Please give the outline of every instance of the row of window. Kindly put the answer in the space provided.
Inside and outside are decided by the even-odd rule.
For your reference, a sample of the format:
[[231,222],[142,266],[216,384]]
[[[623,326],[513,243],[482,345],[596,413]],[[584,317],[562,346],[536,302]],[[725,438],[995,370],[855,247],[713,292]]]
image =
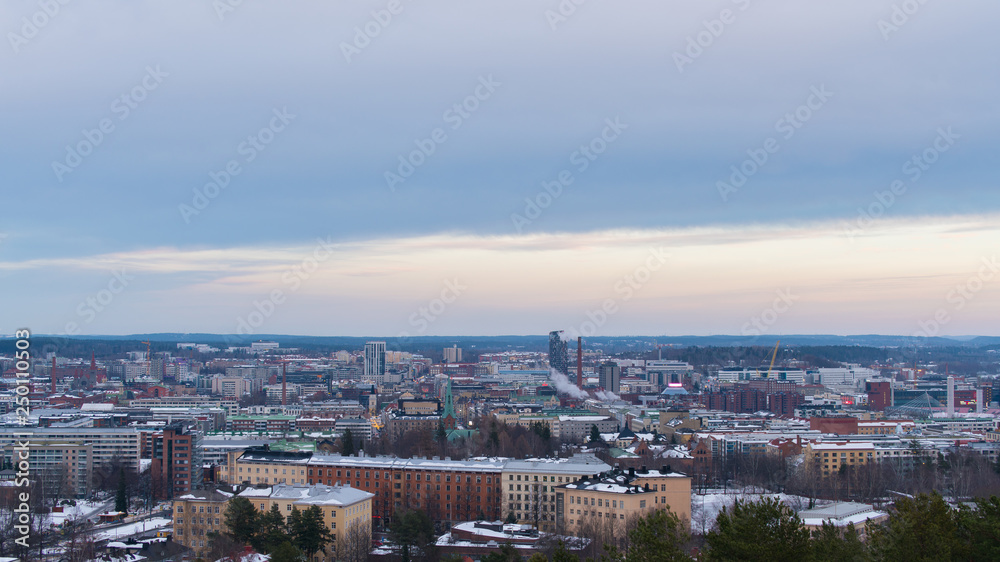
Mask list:
[[[192,517],[190,521],[192,525],[198,524],[199,525],[206,525],[206,518],[196,518],[198,519]],[[180,526],[184,524],[184,518],[176,518],[176,525]],[[213,518],[209,517],[207,520],[207,525],[213,525]],[[215,517],[214,521],[214,525],[220,525],[220,519]],[[179,529],[179,534],[183,534],[183,529]],[[201,534],[205,534],[204,533],[203,529]]]
[[[202,505],[200,506],[192,506],[191,513],[206,513],[206,506]],[[177,506],[176,511],[178,513],[184,513],[184,507],[182,504]],[[214,513],[220,513],[220,506],[216,505],[214,508]],[[208,506],[208,513],[212,513],[213,506]]]
[[[543,475],[541,481],[544,482],[556,482],[558,477],[558,482],[563,483],[563,477],[561,476],[557,477],[552,475],[551,480],[548,475]],[[508,480],[513,481],[516,479],[516,481],[522,481],[522,475],[518,474],[516,475],[510,474],[512,475],[508,475]],[[536,483],[540,480],[538,475],[534,475],[533,479]],[[524,475],[523,480],[526,481],[530,480],[528,475]],[[566,477],[566,482],[572,481],[572,478]]]
[[[348,470],[336,469],[336,477],[351,477],[352,470]],[[322,468],[317,469],[309,468],[308,476],[324,476]],[[390,472],[381,473],[378,471],[374,471],[374,479],[380,479],[383,473],[386,480],[390,480]],[[273,474],[278,475],[278,468],[271,469],[267,467],[263,467],[263,474],[271,474],[273,469]],[[246,467],[248,473],[252,472],[257,474],[261,474],[261,467]],[[356,478],[360,478],[362,470],[354,470],[352,475]],[[326,476],[334,476],[334,469],[326,469]],[[373,471],[364,471],[364,477],[369,480]],[[424,475],[420,473],[416,473],[415,481],[421,481]],[[451,482],[453,477],[449,474],[445,474],[445,482]],[[482,483],[483,475],[476,475],[476,483]],[[406,472],[406,480],[414,479],[412,473]],[[465,483],[472,483],[472,476],[465,476]],[[436,474],[434,480],[441,483],[441,474]],[[288,468],[281,468],[281,475],[287,475]],[[486,483],[492,483],[492,476],[486,476]],[[426,481],[431,482],[431,474],[426,474]],[[398,472],[394,478],[398,480],[403,478]],[[243,473],[245,466],[239,466],[239,473]],[[305,475],[304,469],[300,469],[299,475]],[[462,477],[456,476],[455,481],[460,482]],[[295,469],[292,469],[292,475],[295,475]]]

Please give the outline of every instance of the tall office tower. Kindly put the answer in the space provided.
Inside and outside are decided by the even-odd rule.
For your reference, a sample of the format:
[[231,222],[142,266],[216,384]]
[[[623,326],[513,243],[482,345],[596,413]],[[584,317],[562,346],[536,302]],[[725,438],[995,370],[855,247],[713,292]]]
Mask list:
[[386,343],[383,341],[372,341],[365,344],[363,380],[380,385],[384,383],[384,379],[386,371]]
[[549,366],[564,375],[568,376],[568,347],[566,342],[561,337],[561,331],[552,331],[549,335]]
[[611,362],[605,362],[600,366],[599,373],[599,385],[607,391],[618,394],[620,390],[620,378],[621,368],[617,363]]
[[462,348],[457,348],[457,344],[449,348],[444,348],[444,363],[458,363],[462,362]]

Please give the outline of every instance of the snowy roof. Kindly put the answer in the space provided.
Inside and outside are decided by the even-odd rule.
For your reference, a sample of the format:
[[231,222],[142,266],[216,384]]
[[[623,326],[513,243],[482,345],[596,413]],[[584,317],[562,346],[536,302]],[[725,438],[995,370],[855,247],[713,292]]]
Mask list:
[[585,422],[591,422],[604,421],[609,420],[609,416],[579,415],[580,416],[572,415],[560,415],[559,418],[560,422],[576,421]]
[[239,495],[247,497],[268,497],[272,499],[287,499],[298,505],[349,506],[373,497],[375,495],[356,488],[345,486],[309,485],[298,485],[278,484],[270,488],[262,489],[248,489]]
[[804,524],[818,527],[827,522],[842,527],[852,523],[857,526],[871,519],[880,519],[888,516],[885,512],[876,511],[872,505],[850,502],[836,502],[825,506],[798,512],[799,518],[803,520]]
[[629,493],[651,493],[650,491],[638,486],[628,486],[620,484],[603,481],[595,482],[586,481],[579,484],[572,483],[563,486],[568,489],[575,489],[585,491],[593,491],[622,494]]
[[503,470],[513,472],[532,472],[547,473],[591,474],[611,470],[612,467],[593,456],[578,455],[571,458],[555,459],[538,459],[512,460],[507,462]]
[[386,456],[370,457],[366,456],[362,457],[343,456],[338,454],[314,454],[307,464],[311,465],[332,466],[343,466],[352,468],[403,469],[407,468],[429,470],[463,470],[479,472],[486,471],[500,471],[504,465],[504,461],[500,459],[472,459],[463,461],[446,459],[411,458],[407,459]]
[[870,442],[855,442],[853,443],[828,443],[812,444],[811,446],[813,451],[824,451],[822,450],[831,451],[845,451],[849,449],[853,450],[860,449],[868,450],[869,449],[874,450],[874,444]]

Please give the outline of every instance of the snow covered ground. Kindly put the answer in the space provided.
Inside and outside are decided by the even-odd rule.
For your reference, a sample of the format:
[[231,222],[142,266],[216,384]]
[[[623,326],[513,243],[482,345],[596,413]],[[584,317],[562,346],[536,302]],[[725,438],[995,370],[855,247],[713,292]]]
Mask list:
[[[693,533],[704,533],[713,529],[717,518],[722,509],[732,507],[737,500],[746,501],[754,501],[765,497],[770,498],[776,498],[797,512],[809,508],[810,498],[785,494],[762,493],[759,488],[746,489],[709,490],[704,494],[692,493],[692,520],[691,525]],[[813,508],[831,503],[829,500],[815,500]]]
[[110,540],[124,540],[131,536],[147,531],[169,527],[172,520],[164,518],[152,518],[146,520],[113,528],[101,530],[95,533],[94,539],[98,541],[107,539]]
[[64,509],[62,513],[50,513],[48,517],[50,525],[60,525],[68,520],[72,521],[78,519],[83,520],[92,518],[96,519],[98,513],[105,511],[109,503],[108,501],[94,501],[78,500],[75,506],[63,506]]

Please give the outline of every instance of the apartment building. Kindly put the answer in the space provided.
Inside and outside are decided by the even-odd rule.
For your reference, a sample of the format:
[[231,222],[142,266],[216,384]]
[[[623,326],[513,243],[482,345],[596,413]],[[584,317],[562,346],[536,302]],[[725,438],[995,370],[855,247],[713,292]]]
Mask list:
[[805,447],[804,458],[808,469],[817,471],[824,476],[836,475],[841,468],[859,466],[875,460],[875,445],[870,442],[844,442],[828,443],[810,443]]
[[408,431],[416,431],[420,432],[425,431],[434,432],[443,421],[441,415],[399,415],[387,419],[386,430],[390,435],[393,440],[400,440]]
[[372,426],[369,420],[361,418],[342,418],[336,421],[335,429],[339,432],[343,432],[349,429],[355,439],[367,441],[371,439],[372,433]]
[[224,522],[224,515],[228,501],[232,498],[233,494],[216,490],[196,490],[178,496],[173,499],[173,540],[182,545],[190,547],[199,558],[209,550],[209,538],[212,533],[227,531]]
[[27,428],[1,427],[0,432],[0,447],[6,447],[18,440],[17,434],[30,432],[32,441],[79,443],[89,444],[94,466],[98,467],[115,459],[120,459],[133,468],[137,468],[140,455],[140,432],[134,428],[102,428],[84,427],[62,428],[43,428],[37,427]]
[[[28,473],[41,481],[48,494],[57,497],[84,497],[90,492],[95,465],[92,444],[81,441],[55,440],[38,440],[31,437],[28,441]],[[13,466],[24,459],[19,455],[15,443],[0,445],[0,456],[6,465]]]
[[166,425],[162,431],[154,432],[151,436],[151,469],[153,493],[157,499],[169,499],[178,494],[183,494],[201,487],[204,481],[202,436],[201,432],[190,430],[181,423]]
[[564,443],[583,443],[590,434],[592,426],[596,425],[600,433],[611,433],[617,431],[619,423],[615,418],[604,416],[582,415],[578,416],[568,415],[560,415],[554,429],[553,436],[559,439]]
[[510,460],[504,464],[501,477],[502,487],[502,500],[501,511],[504,518],[513,513],[518,523],[531,524],[543,531],[554,531],[556,524],[556,486],[575,481],[584,476],[611,470],[610,466],[595,457],[579,455],[568,459],[542,459]]
[[635,484],[653,492],[653,503],[655,509],[668,509],[677,515],[683,521],[689,522],[691,518],[691,477],[681,473],[669,471],[664,466],[657,470],[648,470],[644,467],[635,471],[629,470],[629,478],[634,477]]
[[[559,532],[578,533],[589,525],[611,526],[624,532],[626,522],[638,516],[643,516],[661,507],[657,501],[659,491],[655,492],[646,487],[636,484],[634,479],[620,472],[599,474],[556,487],[556,526]],[[670,508],[689,525],[690,518],[690,499],[687,500],[685,509],[679,505],[682,514]],[[676,478],[676,482],[683,482],[686,478]],[[691,483],[687,478],[688,491]]]
[[432,458],[399,459],[394,457],[350,456],[269,451],[262,449],[251,449],[240,455],[234,452],[225,477],[230,483],[269,484],[283,483],[292,484],[350,485],[373,495],[372,512],[377,528],[392,517],[397,509],[423,509],[434,521],[449,522],[482,519],[501,519],[501,474],[504,461],[483,459],[466,461]]
[[369,535],[372,528],[372,499],[375,495],[350,486],[306,485],[293,485],[279,484],[268,488],[249,488],[240,492],[239,496],[247,498],[261,512],[268,512],[275,504],[286,519],[295,510],[305,510],[317,505],[322,510],[325,526],[331,531],[331,541],[324,551],[319,553],[313,562],[334,562],[337,558],[338,545],[345,541],[348,532],[354,526],[362,526]]

